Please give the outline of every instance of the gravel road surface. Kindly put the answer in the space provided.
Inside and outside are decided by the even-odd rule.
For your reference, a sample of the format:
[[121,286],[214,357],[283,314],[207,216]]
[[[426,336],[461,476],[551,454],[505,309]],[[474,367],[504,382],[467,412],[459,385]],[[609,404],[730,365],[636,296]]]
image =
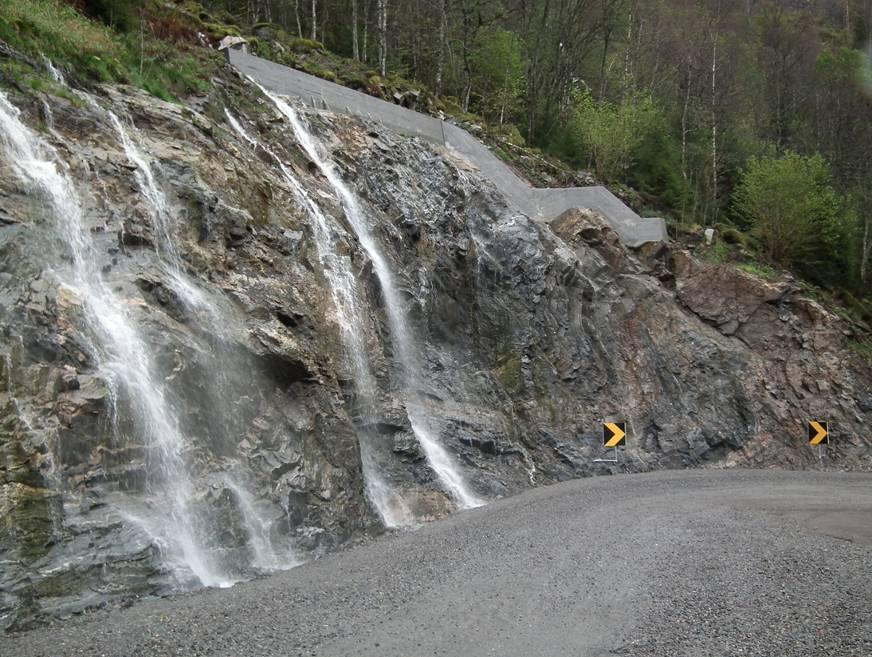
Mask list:
[[534,490],[407,532],[387,536],[276,575],[223,590],[208,590],[164,600],[145,600],[129,608],[100,611],[25,633],[0,638],[1,657],[89,655],[154,657],[168,655],[447,657],[721,656],[872,656],[872,476],[846,473],[699,470],[592,478]]

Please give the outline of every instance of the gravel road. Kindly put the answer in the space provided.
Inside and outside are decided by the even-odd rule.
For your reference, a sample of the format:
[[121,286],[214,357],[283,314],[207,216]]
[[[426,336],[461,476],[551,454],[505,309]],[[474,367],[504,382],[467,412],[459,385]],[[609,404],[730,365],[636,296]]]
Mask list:
[[872,475],[837,473],[760,471],[684,471],[584,479],[535,490],[404,533],[389,535],[274,576],[222,590],[209,590],[164,600],[146,600],[129,608],[101,611],[26,633],[0,638],[2,657],[85,655],[149,656],[177,655],[447,657],[720,656],[872,656]]

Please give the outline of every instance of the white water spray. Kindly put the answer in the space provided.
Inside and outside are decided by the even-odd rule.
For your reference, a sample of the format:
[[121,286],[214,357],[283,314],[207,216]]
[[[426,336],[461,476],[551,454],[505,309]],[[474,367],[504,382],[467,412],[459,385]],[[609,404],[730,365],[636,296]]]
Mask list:
[[275,550],[270,533],[273,521],[257,508],[257,503],[253,496],[243,487],[238,484],[230,475],[225,475],[224,485],[231,490],[236,497],[243,522],[248,535],[248,541],[254,556],[253,566],[265,570],[285,570],[298,566],[299,562],[291,550],[287,549],[281,554]]
[[[323,270],[330,284],[331,295],[341,333],[341,338],[353,371],[354,381],[364,412],[371,407],[377,387],[367,357],[367,350],[362,329],[365,321],[357,297],[357,284],[348,255],[339,255],[338,246],[340,238],[336,230],[294,175],[272,151],[249,136],[237,119],[225,108],[228,122],[243,139],[254,148],[261,147],[274,159],[298,203],[304,207],[313,221],[314,236]],[[383,477],[374,456],[370,443],[372,436],[359,435],[363,471],[368,497],[387,527],[408,526],[414,524],[414,518],[401,496]]]
[[[184,271],[183,261],[176,245],[176,219],[177,213],[159,184],[154,172],[154,166],[137,143],[135,128],[133,137],[115,113],[107,112],[127,157],[134,164],[137,184],[150,209],[153,230],[156,235],[157,250],[163,261],[173,290],[188,310],[203,313],[204,317],[198,319],[201,328],[205,333],[227,339],[232,331],[224,328],[228,324],[235,326],[230,309],[222,310],[214,300],[196,285]],[[256,508],[253,496],[228,475],[224,482],[236,494],[243,522],[247,529],[256,561],[253,565],[263,569],[288,569],[300,563],[289,548],[282,549],[280,554],[272,547],[268,523]],[[214,399],[214,409],[230,408],[231,391],[235,388],[228,380],[225,364],[218,355],[224,349],[218,340],[212,346],[212,353],[207,356],[206,366],[213,375],[208,377],[206,385]],[[232,426],[232,418],[223,417],[222,426]]]
[[18,176],[46,201],[57,236],[69,248],[72,264],[70,270],[57,272],[70,293],[79,299],[91,331],[95,334],[94,355],[115,399],[122,393],[129,400],[144,444],[154,449],[156,454],[148,485],[153,493],[162,499],[163,509],[162,534],[177,572],[190,571],[205,586],[220,585],[224,580],[198,540],[196,516],[190,506],[193,495],[183,457],[185,441],[172,408],[167,402],[148,349],[127,309],[127,301],[115,294],[100,274],[100,254],[92,239],[77,192],[56,151],[27,128],[20,119],[20,112],[0,92],[0,135],[7,159]]
[[64,77],[60,70],[56,67],[50,59],[44,57],[44,62],[47,70],[50,76],[55,83],[66,86],[66,82]]
[[424,378],[417,354],[419,350],[405,314],[399,292],[394,281],[393,273],[379,245],[371,232],[357,199],[342,179],[332,161],[322,153],[322,148],[288,103],[261,86],[257,85],[289,121],[297,139],[309,157],[319,168],[338,195],[348,220],[372,263],[382,289],[389,323],[405,379],[407,411],[412,428],[426,456],[428,463],[460,508],[472,508],[485,503],[470,490],[453,458],[434,436],[424,412],[420,392],[424,384]]

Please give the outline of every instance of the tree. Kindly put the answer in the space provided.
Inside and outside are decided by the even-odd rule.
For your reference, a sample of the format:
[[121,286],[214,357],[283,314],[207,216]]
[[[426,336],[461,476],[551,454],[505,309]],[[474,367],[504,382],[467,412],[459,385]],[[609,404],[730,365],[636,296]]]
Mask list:
[[388,0],[378,0],[378,34],[379,40],[378,44],[379,54],[379,70],[382,77],[385,77],[387,73],[387,36],[388,4]]
[[821,155],[803,156],[788,150],[783,156],[752,157],[743,171],[733,198],[733,207],[739,218],[761,242],[768,258],[772,263],[792,268],[799,273],[819,282],[832,280],[845,256],[843,247],[849,219],[843,200],[833,188],[828,164]]
[[589,90],[582,90],[574,93],[571,131],[579,144],[589,155],[598,176],[608,181],[621,180],[633,163],[637,150],[658,124],[658,115],[651,98],[639,95],[628,96],[618,103],[595,100]]
[[481,39],[481,43],[471,58],[471,85],[481,97],[480,107],[483,114],[490,119],[498,118],[500,124],[504,124],[506,113],[514,110],[523,87],[524,65],[520,41],[516,35],[499,27],[488,31]]

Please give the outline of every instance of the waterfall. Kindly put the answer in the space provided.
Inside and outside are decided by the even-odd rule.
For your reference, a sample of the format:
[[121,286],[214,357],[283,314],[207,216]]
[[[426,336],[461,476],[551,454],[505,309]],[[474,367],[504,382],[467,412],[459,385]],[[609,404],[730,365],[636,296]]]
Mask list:
[[198,534],[198,519],[191,506],[193,493],[183,456],[185,445],[174,410],[167,400],[148,347],[129,313],[127,300],[116,294],[100,275],[101,254],[93,241],[77,192],[56,151],[27,128],[21,120],[19,111],[0,92],[0,132],[6,156],[18,177],[44,199],[54,222],[51,228],[58,241],[68,247],[71,265],[67,270],[57,272],[61,282],[81,303],[87,323],[95,339],[91,347],[102,375],[111,389],[113,400],[122,396],[130,402],[137,428],[147,446],[155,448],[154,463],[150,463],[146,487],[160,500],[160,533],[168,547],[168,557],[175,573],[180,576],[190,571],[205,586],[223,585],[227,581],[216,568],[200,542]]
[[[348,256],[339,254],[337,248],[340,236],[294,175],[272,151],[249,136],[236,118],[225,108],[228,121],[235,131],[253,148],[262,147],[275,161],[298,203],[304,208],[313,220],[313,231],[321,265],[330,285],[330,290],[344,348],[351,367],[356,391],[360,398],[360,406],[365,414],[371,409],[376,397],[377,387],[368,361],[364,333],[360,328],[366,324],[358,302],[357,282]],[[383,477],[372,453],[371,442],[373,438],[366,429],[358,429],[358,436],[367,496],[387,527],[396,527],[414,524],[413,516],[401,496]]]
[[420,392],[425,382],[418,356],[420,350],[407,319],[391,268],[378,243],[372,234],[357,199],[339,175],[334,164],[322,152],[322,148],[291,107],[282,99],[257,85],[289,121],[296,137],[303,149],[324,175],[339,197],[348,220],[371,262],[380,283],[392,336],[403,371],[407,412],[412,428],[425,454],[429,465],[460,508],[480,507],[484,502],[470,490],[453,458],[439,442],[430,427]]
[[[134,174],[141,194],[149,207],[156,248],[170,280],[170,285],[188,311],[205,314],[204,318],[194,317],[201,331],[210,341],[210,353],[199,356],[209,373],[204,383],[212,400],[212,412],[218,414],[221,420],[219,424],[225,431],[234,424],[234,418],[226,416],[232,407],[234,385],[228,372],[232,370],[233,354],[228,351],[223,341],[231,332],[226,326],[236,328],[232,309],[219,307],[218,302],[197,286],[185,272],[182,259],[176,244],[175,230],[177,213],[158,182],[152,165],[135,139],[114,112],[106,111],[126,155],[135,166]],[[280,556],[272,546],[268,522],[258,513],[252,495],[227,475],[225,482],[237,497],[242,521],[248,531],[250,546],[255,556],[255,566],[264,569],[287,569],[298,565],[299,561],[290,549],[282,549]],[[254,366],[250,363],[244,363],[245,370]]]
[[65,86],[66,82],[64,77],[60,70],[56,67],[50,59],[43,57],[43,60],[47,71],[54,82],[61,85]]
[[[115,113],[106,111],[127,157],[135,166],[134,175],[141,193],[151,210],[152,228],[155,234],[155,245],[158,253],[168,266],[168,272],[172,288],[190,310],[203,310],[214,320],[221,319],[217,310],[204,293],[193,284],[183,272],[181,257],[175,244],[174,230],[175,225],[173,209],[157,182],[151,164],[145,157]],[[222,326],[222,321],[211,322],[212,329]]]
[[230,475],[226,475],[224,480],[225,486],[231,490],[236,497],[245,528],[248,534],[249,545],[254,555],[253,565],[257,568],[265,570],[282,570],[292,568],[300,563],[290,549],[285,550],[280,554],[275,550],[270,533],[273,521],[257,508],[255,499],[245,488],[241,486]]

